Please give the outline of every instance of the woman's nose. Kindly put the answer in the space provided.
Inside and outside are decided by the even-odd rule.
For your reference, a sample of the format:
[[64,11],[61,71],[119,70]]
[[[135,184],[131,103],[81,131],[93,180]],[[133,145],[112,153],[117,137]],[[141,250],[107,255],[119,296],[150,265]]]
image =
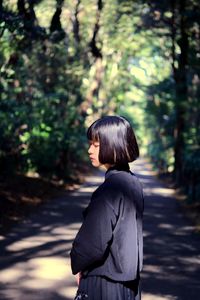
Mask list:
[[92,145],[90,145],[88,149],[88,153],[91,154],[92,152]]

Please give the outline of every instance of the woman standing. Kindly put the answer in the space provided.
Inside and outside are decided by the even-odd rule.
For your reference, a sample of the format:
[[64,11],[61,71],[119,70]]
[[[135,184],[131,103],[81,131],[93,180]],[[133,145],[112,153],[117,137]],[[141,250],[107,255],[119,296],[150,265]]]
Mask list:
[[137,159],[139,155],[139,151],[136,139],[132,128],[129,123],[124,117],[116,116],[107,116],[96,121],[88,128],[87,135],[90,144],[88,152],[93,166],[98,167],[103,164],[106,167],[105,180],[97,189],[93,194],[89,205],[84,212],[84,221],[73,243],[72,249],[70,254],[72,273],[77,275],[79,284],[76,299],[101,300],[133,300],[140,299],[139,283],[140,273],[142,268],[143,256],[142,220],[143,212],[143,193],[140,183],[134,174],[130,171],[128,163]]

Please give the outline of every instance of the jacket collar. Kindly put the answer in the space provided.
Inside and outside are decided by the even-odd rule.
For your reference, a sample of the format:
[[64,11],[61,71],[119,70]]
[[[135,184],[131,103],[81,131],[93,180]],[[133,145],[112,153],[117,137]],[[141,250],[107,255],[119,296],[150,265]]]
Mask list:
[[105,175],[105,179],[106,179],[112,175],[118,173],[122,171],[126,172],[130,172],[130,168],[128,164],[124,164],[126,165],[118,165],[111,167],[106,171]]

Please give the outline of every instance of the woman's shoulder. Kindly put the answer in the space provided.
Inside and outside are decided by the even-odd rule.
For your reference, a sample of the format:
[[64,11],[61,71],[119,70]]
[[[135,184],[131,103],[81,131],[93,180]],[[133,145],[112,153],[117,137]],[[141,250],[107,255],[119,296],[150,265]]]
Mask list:
[[135,175],[128,172],[123,172],[119,171],[119,172],[114,173],[109,176],[106,177],[104,182],[99,186],[93,194],[93,197],[97,197],[100,196],[103,198],[107,198],[108,196],[112,198],[114,197],[115,198],[123,193],[123,191],[127,190],[129,188],[134,185],[134,186],[138,184],[137,183],[138,180]]
[[132,183],[139,183],[139,179],[138,179],[137,175],[130,171],[129,172],[123,171],[119,171],[115,173],[114,173],[105,180],[105,181],[107,184],[108,185],[116,185],[116,184],[120,186],[126,184],[124,185],[128,184],[128,185]]
[[135,174],[131,172],[126,172],[122,171],[117,173],[116,173],[109,177],[105,182],[106,183],[105,186],[106,189],[112,191],[112,193],[120,195],[130,195],[130,198],[133,194],[139,196],[143,194],[143,190],[142,185],[139,179]]

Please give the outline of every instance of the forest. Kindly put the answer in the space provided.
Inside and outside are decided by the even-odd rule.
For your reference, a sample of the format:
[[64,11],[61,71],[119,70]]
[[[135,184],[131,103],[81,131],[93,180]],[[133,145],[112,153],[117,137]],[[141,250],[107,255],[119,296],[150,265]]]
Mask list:
[[127,117],[134,127],[142,154],[149,157],[160,174],[171,174],[176,186],[183,189],[190,203],[200,203],[200,28],[200,2],[196,0],[155,0],[149,1],[133,0],[0,0],[0,165],[1,181],[7,177],[16,174],[37,174],[42,178],[54,178],[66,181],[71,179],[87,162],[87,140],[85,135],[87,126],[100,116],[118,114]]

